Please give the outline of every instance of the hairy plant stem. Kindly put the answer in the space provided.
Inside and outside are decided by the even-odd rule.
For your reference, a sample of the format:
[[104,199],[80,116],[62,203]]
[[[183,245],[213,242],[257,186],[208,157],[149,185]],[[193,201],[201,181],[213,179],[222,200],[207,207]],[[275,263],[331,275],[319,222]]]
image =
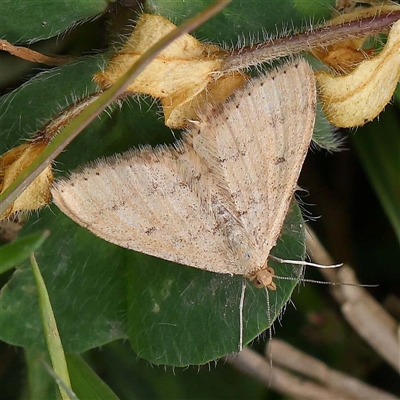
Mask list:
[[305,51],[312,53],[313,49],[325,48],[329,46],[345,40],[378,34],[389,30],[391,25],[395,22],[400,19],[400,9],[386,14],[382,13],[376,16],[361,19],[330,26],[326,25],[298,34],[291,36],[268,40],[268,41],[234,50],[225,58],[222,69],[218,74],[224,74],[231,71],[235,71],[268,62],[281,57],[285,57]]
[[34,143],[49,143],[64,127],[68,125],[73,118],[78,115],[91,104],[97,99],[98,99],[102,92],[100,91],[91,94],[81,99],[74,102],[64,109],[56,116],[51,120],[46,123],[40,130],[35,133],[31,140]]

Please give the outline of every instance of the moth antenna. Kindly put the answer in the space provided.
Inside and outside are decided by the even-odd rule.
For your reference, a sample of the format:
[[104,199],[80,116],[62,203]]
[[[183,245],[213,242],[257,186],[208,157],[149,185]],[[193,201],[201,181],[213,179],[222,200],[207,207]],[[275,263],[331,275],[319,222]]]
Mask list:
[[270,370],[271,372],[269,378],[269,387],[271,386],[272,380],[272,370],[273,366],[272,353],[272,331],[271,312],[269,294],[268,288],[265,288],[267,304],[267,316],[269,328],[268,329],[269,339],[268,344],[268,348],[270,363]]
[[277,257],[270,254],[269,257],[270,258],[280,263],[285,264],[291,264],[295,265],[308,266],[315,267],[323,269],[337,268],[342,266],[344,264],[342,263],[330,265],[323,265],[309,262],[305,261],[288,260]]
[[[317,280],[309,279],[304,279],[304,278],[300,281],[303,282],[312,283],[328,285],[342,285],[360,287],[377,287],[380,285],[376,284],[358,284],[342,282],[330,282]],[[287,277],[274,275],[274,279],[275,278],[283,280],[297,280],[297,278],[291,277]]]
[[239,311],[239,330],[240,328],[239,337],[239,351],[240,353],[243,349],[243,328],[244,330],[243,323],[244,301],[245,297],[246,284],[246,280],[244,278],[242,281],[242,287],[240,300]]

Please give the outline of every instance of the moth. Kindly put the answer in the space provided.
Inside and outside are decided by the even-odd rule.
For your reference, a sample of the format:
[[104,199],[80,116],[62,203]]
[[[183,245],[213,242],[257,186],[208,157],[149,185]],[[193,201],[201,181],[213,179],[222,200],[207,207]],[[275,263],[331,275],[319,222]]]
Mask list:
[[55,184],[52,190],[54,202],[66,215],[101,238],[123,247],[189,266],[218,273],[243,275],[260,285],[274,289],[267,261],[271,250],[275,245],[297,185],[298,178],[312,137],[316,110],[316,89],[313,71],[306,61],[300,60],[252,80],[224,104],[200,110],[197,121],[193,121],[180,140],[172,146],[147,147],[131,150],[121,155],[98,160]]

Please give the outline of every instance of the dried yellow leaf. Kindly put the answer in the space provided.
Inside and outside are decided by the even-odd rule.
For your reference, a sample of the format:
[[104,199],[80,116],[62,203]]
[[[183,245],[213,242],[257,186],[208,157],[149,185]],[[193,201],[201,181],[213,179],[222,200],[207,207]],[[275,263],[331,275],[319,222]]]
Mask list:
[[178,93],[174,96],[162,99],[161,100],[163,108],[165,120],[165,124],[170,127],[181,128],[186,125],[187,120],[191,120],[196,119],[197,111],[205,103],[209,104],[211,103],[216,104],[225,102],[228,97],[236,90],[244,86],[247,80],[247,76],[239,73],[231,73],[231,74],[223,76],[214,81],[209,82],[206,88],[199,93],[193,96],[184,91]]
[[400,78],[400,20],[392,26],[386,45],[381,52],[373,58],[363,62],[349,74],[344,76],[337,76],[324,72],[315,73],[320,90],[320,97],[323,103],[323,108],[329,121],[337,127],[353,127],[362,125],[376,117],[390,100]]
[[337,72],[344,73],[350,72],[360,63],[372,55],[372,50],[365,50],[361,48],[366,38],[361,39],[351,39],[323,48],[316,48],[312,50],[312,54],[317,58]]
[[[229,75],[224,78],[224,88],[215,86],[211,88],[207,87],[213,80],[213,73],[221,69],[223,51],[216,45],[202,43],[187,33],[169,45],[135,80],[128,88],[128,91],[147,94],[156,98],[161,99],[164,109],[166,125],[173,128],[181,128],[187,124],[187,120],[195,117],[193,105],[199,107],[206,98],[221,99],[225,100],[235,89],[243,85],[245,79],[238,73]],[[162,16],[142,14],[131,37],[119,52],[113,56],[105,71],[94,76],[94,80],[104,88],[111,86],[129,67],[141,57],[143,53],[174,29],[177,27]]]
[[[0,157],[0,193],[6,190],[16,178],[42,151],[46,144],[42,143],[25,143],[9,151]],[[0,219],[8,218],[12,213],[32,211],[37,209],[49,203],[51,199],[50,188],[53,178],[51,166],[48,166],[28,187],[6,212],[0,215]]]
[[[157,98],[166,97],[177,91],[201,84],[209,76],[211,72],[218,69],[221,61],[216,55],[219,51],[219,46],[203,44],[188,34],[179,38],[168,46],[134,81],[127,90],[133,92],[145,93]],[[95,75],[94,80],[104,87],[109,87],[120,77],[141,57],[143,53],[174,29],[177,27],[162,16],[142,14],[139,19],[132,36],[118,53],[112,57],[107,68],[104,72]]]

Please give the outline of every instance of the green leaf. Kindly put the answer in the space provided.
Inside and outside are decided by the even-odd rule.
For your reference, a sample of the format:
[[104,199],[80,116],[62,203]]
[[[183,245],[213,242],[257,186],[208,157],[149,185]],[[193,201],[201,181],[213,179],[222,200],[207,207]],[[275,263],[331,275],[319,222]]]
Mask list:
[[85,361],[82,357],[76,354],[68,354],[66,356],[72,384],[72,388],[79,399],[113,400],[118,400],[118,398],[115,394],[99,377]]
[[[54,373],[57,377],[60,392],[63,399],[68,399],[66,391],[70,389],[70,382],[68,370],[63,349],[56,322],[47,290],[34,255],[32,254],[30,258],[33,273],[38,295],[39,308],[45,337],[48,350],[54,371]],[[63,384],[61,386],[60,380]]]
[[399,134],[400,130],[400,124],[397,116],[392,109],[379,115],[379,121],[376,120],[366,125],[355,134],[352,139],[364,168],[389,219],[397,236],[399,243],[400,241],[400,138]]
[[43,361],[50,362],[47,351],[39,351],[32,349],[25,349],[25,358],[27,369],[27,374],[28,382],[27,393],[24,399],[55,399],[57,395],[58,389],[53,378],[46,370]]
[[46,71],[39,74],[10,93],[0,98],[0,122],[2,127],[0,145],[0,153],[4,153],[11,148],[21,143],[21,139],[29,139],[29,133],[33,133],[43,126],[45,122],[54,117],[63,109],[72,104],[76,99],[96,91],[96,86],[92,81],[93,74],[99,71],[100,66],[104,65],[106,58],[103,54],[99,56],[84,57],[76,62]]
[[[137,266],[131,269],[129,280],[128,303],[128,320],[129,338],[136,353],[155,364],[182,366],[193,364],[204,364],[212,360],[237,351],[239,343],[239,322],[240,314],[239,305],[244,278],[240,276],[232,276],[207,272],[175,264],[142,254],[136,253]],[[291,276],[295,280],[275,280],[278,288],[275,292],[268,291],[269,308],[265,290],[256,288],[246,281],[245,304],[243,313],[244,327],[244,344],[249,343],[269,326],[281,312],[297,283],[299,268],[270,261],[269,265],[273,267],[278,276]],[[304,258],[304,229],[300,211],[297,205],[289,212],[280,238],[272,253],[280,258],[299,259]]]
[[0,5],[1,10],[0,17],[0,36],[12,43],[31,42],[45,39],[57,35],[70,28],[81,20],[90,19],[105,11],[108,1],[102,0],[75,0],[51,1],[35,0],[23,1],[1,0]]
[[4,245],[0,247],[0,273],[3,273],[21,263],[25,260],[29,258],[30,254],[40,248],[49,235],[48,230],[43,232],[37,232],[27,236],[19,238],[10,243]]
[[[331,11],[335,4],[335,0],[316,0],[312,1],[302,0],[270,0],[259,1],[235,0],[215,17],[207,22],[195,31],[196,36],[202,40],[206,39],[219,43],[223,42],[230,46],[237,44],[239,37],[241,42],[249,43],[263,39],[263,31],[273,35],[282,34],[290,29],[302,29],[311,17],[314,23],[330,18]],[[162,15],[168,18],[177,25],[190,16],[194,15],[215,1],[213,0],[146,0],[146,11]]]
[[[46,241],[37,255],[37,261],[42,267],[42,273],[51,301],[65,352],[80,352],[126,336],[124,324],[125,319],[124,315],[126,296],[125,269],[117,261],[122,259],[117,253],[125,251],[96,238],[92,234],[78,226],[59,212],[49,211],[44,213],[42,218],[30,227],[30,230],[39,230],[46,226],[52,228],[51,240]],[[11,279],[2,289],[0,300],[0,314],[2,322],[0,338],[9,343],[35,349],[45,349],[45,344],[34,280],[27,262],[24,267],[17,270]],[[23,229],[30,232],[28,227]]]
[[317,104],[317,108],[316,117],[313,135],[313,142],[320,148],[332,152],[337,151],[341,148],[342,142],[340,138],[336,133],[335,129],[328,121],[322,109],[322,104],[318,100]]
[[94,365],[100,366],[104,377],[115,390],[121,399],[141,399],[164,400],[178,399],[205,400],[245,399],[258,400],[265,399],[268,389],[251,376],[245,376],[239,371],[234,369],[223,360],[206,366],[181,369],[177,368],[165,368],[149,367],[149,363],[137,357],[127,342],[119,341],[105,346],[100,351],[91,352]]

